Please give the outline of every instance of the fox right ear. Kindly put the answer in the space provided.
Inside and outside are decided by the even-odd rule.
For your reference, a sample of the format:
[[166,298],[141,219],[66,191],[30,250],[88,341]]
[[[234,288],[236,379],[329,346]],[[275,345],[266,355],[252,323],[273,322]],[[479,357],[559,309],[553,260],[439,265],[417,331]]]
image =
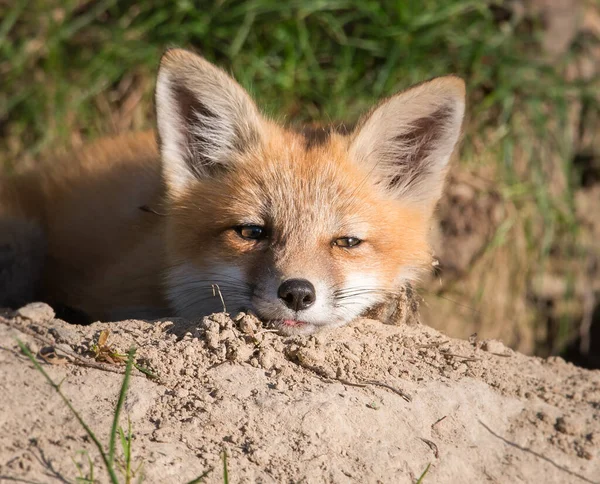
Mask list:
[[180,49],[167,50],[162,57],[158,74],[155,96],[158,134],[164,173],[169,190],[179,191],[195,180],[212,175],[232,164],[241,151],[247,149],[259,141],[261,117],[253,101],[244,89],[226,73],[196,54]]
[[400,199],[415,203],[430,211],[440,197],[448,162],[459,139],[465,107],[465,84],[459,77],[445,76],[417,85],[384,101],[360,122],[350,143],[351,156],[358,162],[369,164],[380,185]]

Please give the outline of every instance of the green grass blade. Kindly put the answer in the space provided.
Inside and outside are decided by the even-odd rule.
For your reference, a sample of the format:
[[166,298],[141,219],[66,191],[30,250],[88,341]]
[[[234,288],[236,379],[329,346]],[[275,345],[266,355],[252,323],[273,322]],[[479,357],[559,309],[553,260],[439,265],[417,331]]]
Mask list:
[[56,384],[37,361],[35,357],[23,342],[17,339],[17,343],[22,351],[30,360],[38,371],[44,376],[47,381],[56,391],[84,429],[98,450],[106,467],[112,484],[119,484],[118,480],[113,467],[108,458],[100,442],[93,432],[88,426],[66,397],[62,392],[59,384]]
[[0,24],[0,50],[1,50],[11,29],[12,28],[22,12],[28,6],[29,0],[22,0],[17,2],[16,2],[12,9],[6,14],[4,18]]
[[431,463],[429,463],[421,475],[416,482],[416,484],[422,484],[424,478],[430,469]]
[[196,478],[187,482],[186,484],[198,484],[204,481],[202,480],[207,477],[213,470],[213,468],[210,468],[202,474]]
[[227,454],[225,450],[224,450],[222,454],[223,468],[223,483],[225,484],[229,484],[228,471],[227,458]]
[[122,407],[124,403],[128,387],[136,350],[132,347],[128,353],[128,359],[119,397],[115,411],[111,430],[109,448],[109,453],[108,457],[110,465],[112,466],[114,462],[114,456],[119,424],[119,420]]
[[128,433],[127,438],[125,438],[121,429],[120,435],[121,433],[122,445],[124,450],[126,467],[125,469],[126,479],[126,484],[130,484],[132,475],[131,470],[131,456],[132,438],[131,421],[128,416]]

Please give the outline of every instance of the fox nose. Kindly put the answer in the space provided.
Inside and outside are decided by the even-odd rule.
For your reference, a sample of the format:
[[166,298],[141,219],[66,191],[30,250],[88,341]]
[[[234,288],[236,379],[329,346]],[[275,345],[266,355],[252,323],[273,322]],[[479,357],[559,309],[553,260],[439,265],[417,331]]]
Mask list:
[[316,296],[314,287],[308,280],[302,279],[289,279],[281,284],[278,290],[278,295],[283,301],[288,308],[298,311],[306,309],[315,303]]

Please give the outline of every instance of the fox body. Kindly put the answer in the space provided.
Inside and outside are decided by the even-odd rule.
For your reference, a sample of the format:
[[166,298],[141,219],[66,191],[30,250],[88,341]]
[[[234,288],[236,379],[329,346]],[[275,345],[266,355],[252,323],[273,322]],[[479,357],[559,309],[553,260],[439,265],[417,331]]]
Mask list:
[[[293,131],[263,116],[247,93],[229,75],[193,53],[171,49],[162,58],[156,86],[157,140],[151,132],[101,140],[63,159],[49,160],[36,170],[4,179],[0,185],[0,240],[7,252],[0,260],[0,304],[38,298],[96,319],[155,318],[174,314],[193,319],[222,309],[223,301],[228,311],[250,310],[289,333],[309,333],[321,327],[343,325],[386,301],[431,263],[428,239],[432,215],[441,193],[448,162],[459,137],[464,110],[464,83],[453,75],[429,81],[382,101],[347,134],[328,129]],[[11,281],[8,259],[26,261],[28,280]]]

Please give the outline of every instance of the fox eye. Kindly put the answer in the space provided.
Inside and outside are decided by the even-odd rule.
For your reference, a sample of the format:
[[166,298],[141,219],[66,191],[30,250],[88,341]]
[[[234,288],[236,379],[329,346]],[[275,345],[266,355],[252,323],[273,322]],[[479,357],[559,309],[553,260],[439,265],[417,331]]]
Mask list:
[[333,245],[340,247],[349,248],[351,248],[359,245],[362,241],[362,240],[356,237],[342,237],[333,241]]
[[256,225],[244,225],[240,226],[234,227],[234,229],[240,237],[245,239],[252,240],[257,240],[261,239],[265,237],[265,230],[263,227]]

